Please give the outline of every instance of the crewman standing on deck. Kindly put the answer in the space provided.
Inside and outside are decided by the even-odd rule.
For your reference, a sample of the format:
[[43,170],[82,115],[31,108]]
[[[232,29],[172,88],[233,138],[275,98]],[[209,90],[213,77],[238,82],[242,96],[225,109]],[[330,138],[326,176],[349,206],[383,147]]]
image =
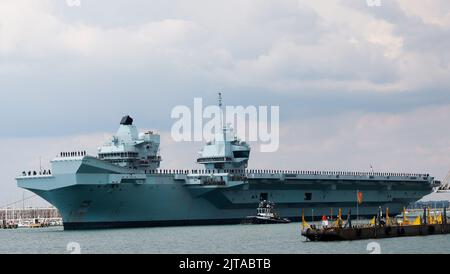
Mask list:
[[324,227],[328,227],[329,224],[328,219],[324,214],[322,217],[322,226]]

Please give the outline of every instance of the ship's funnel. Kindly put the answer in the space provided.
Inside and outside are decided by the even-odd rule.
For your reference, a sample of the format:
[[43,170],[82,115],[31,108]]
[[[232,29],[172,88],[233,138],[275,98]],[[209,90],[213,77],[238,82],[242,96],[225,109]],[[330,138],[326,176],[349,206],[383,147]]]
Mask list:
[[123,125],[132,125],[133,123],[133,118],[131,118],[131,117],[127,115],[128,116],[124,116],[121,120],[120,124]]
[[137,128],[133,124],[133,119],[129,116],[124,116],[121,121],[120,126],[116,134],[116,138],[122,143],[132,143],[139,138],[139,134]]

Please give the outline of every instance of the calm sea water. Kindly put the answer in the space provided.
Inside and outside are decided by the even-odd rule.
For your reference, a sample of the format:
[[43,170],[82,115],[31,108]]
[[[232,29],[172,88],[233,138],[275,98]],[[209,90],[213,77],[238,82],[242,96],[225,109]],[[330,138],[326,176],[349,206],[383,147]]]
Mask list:
[[374,241],[382,253],[450,253],[450,235],[441,235],[421,237],[413,237],[347,242],[337,242],[327,243],[307,242],[300,234],[300,225],[296,223],[290,224],[268,225],[234,225],[212,226],[172,227],[79,231],[64,231],[60,228],[0,230],[0,253],[52,253],[61,254],[70,253],[67,248],[79,245],[81,253],[105,253],[109,254],[130,253],[196,253],[243,254],[250,253],[263,254],[270,253],[314,253],[340,253],[365,254],[370,253],[367,249]]

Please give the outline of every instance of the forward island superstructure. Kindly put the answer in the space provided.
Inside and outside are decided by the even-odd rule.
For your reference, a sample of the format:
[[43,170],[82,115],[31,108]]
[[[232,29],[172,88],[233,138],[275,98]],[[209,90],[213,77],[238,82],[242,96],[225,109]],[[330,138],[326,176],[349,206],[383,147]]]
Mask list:
[[[62,153],[51,162],[52,172],[41,174],[24,173],[17,178],[18,186],[35,193],[59,209],[66,230],[79,229],[184,225],[237,224],[246,216],[251,215],[260,202],[268,200],[277,204],[277,210],[280,215],[294,221],[300,220],[300,212],[303,208],[307,219],[330,214],[330,208],[340,208],[351,209],[362,217],[376,214],[380,206],[389,209],[392,214],[402,213],[403,207],[432,192],[440,183],[428,174],[382,173],[372,172],[292,171],[247,169],[251,149],[247,143],[240,140],[229,126],[224,126],[214,139],[206,144],[197,160],[205,168],[197,170],[172,170],[160,169],[161,158],[159,154],[160,136],[152,132],[139,133],[130,116],[124,116],[118,131],[107,144],[100,147],[97,156],[90,156],[83,153]],[[357,206],[357,195],[363,193],[364,201]]]

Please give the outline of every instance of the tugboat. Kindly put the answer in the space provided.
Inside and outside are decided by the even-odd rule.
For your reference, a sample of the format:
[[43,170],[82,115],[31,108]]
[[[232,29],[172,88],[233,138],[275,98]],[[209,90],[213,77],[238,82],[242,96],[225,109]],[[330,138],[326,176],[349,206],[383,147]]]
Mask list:
[[286,223],[290,223],[291,221],[290,220],[285,218],[281,218],[278,213],[274,212],[274,208],[275,204],[272,202],[264,200],[260,202],[259,206],[257,209],[257,214],[254,216],[248,216],[244,219],[243,223],[246,224],[269,224]]

